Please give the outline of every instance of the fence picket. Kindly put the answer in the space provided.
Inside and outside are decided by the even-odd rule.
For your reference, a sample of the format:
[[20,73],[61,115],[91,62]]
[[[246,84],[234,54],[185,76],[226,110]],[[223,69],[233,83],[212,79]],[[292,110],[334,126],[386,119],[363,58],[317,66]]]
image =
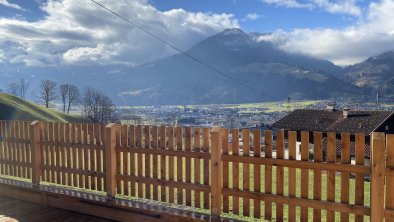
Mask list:
[[[228,155],[229,151],[229,130],[227,129],[222,129],[221,135],[222,141],[222,150],[224,155]],[[225,162],[222,164],[223,168],[223,188],[229,188],[229,163],[227,162]],[[229,196],[225,195],[223,197],[223,211],[224,213],[228,213],[229,211]]]
[[[83,165],[84,159],[83,160],[84,155],[84,151],[80,146],[78,149],[78,168],[81,170],[85,169],[84,168],[84,163]],[[78,124],[78,143],[81,144],[83,143],[83,126],[82,124]],[[85,187],[85,183],[84,176],[81,174],[79,174],[79,178],[78,183],[79,181],[79,186],[80,188],[84,188]]]
[[[390,134],[392,135],[386,135],[386,168],[390,168],[394,167],[394,134]],[[386,175],[386,194],[385,192],[386,198],[385,207],[390,210],[394,210],[394,192],[392,192],[391,188],[394,187],[394,177]],[[393,222],[394,218],[390,217],[386,217],[385,220],[387,222]],[[360,157],[360,161],[361,163],[361,159]]]
[[[142,149],[142,126],[140,125],[138,125],[136,131],[136,137],[137,149]],[[142,171],[143,173],[143,164],[142,162],[143,158],[143,154],[141,153],[137,153],[138,171],[138,177],[142,177],[143,176]],[[139,198],[143,198],[144,197],[143,186],[142,182],[139,181],[138,184],[138,196]]]
[[[313,133],[314,141],[314,162],[321,162],[323,161],[322,144],[322,133],[320,132],[315,132]],[[322,171],[320,170],[316,170],[316,168],[313,172],[313,179],[314,177],[313,184],[313,196],[314,200],[321,200],[321,189]],[[316,221],[321,221],[321,210],[319,209],[313,209],[313,221],[318,222]]]
[[[122,166],[123,168],[122,175],[128,175],[129,163],[129,152],[123,152],[122,155],[122,161],[123,165]],[[122,130],[121,134],[122,136],[121,140],[122,146],[123,147],[127,148],[128,144],[128,125],[122,125]],[[125,180],[123,180],[123,194],[127,196],[129,195],[129,182]]]
[[[150,178],[151,178],[151,154],[145,154],[145,177]],[[145,149],[150,149],[151,147],[151,141],[150,126],[145,126],[144,131],[145,145]],[[151,192],[151,184],[149,183],[144,183],[145,187],[145,198],[148,199],[152,199]]]
[[[284,130],[279,130],[277,131],[276,142],[276,158],[279,159],[284,159],[284,148],[285,144],[284,137]],[[276,194],[282,196],[284,193],[284,170],[283,166],[277,166],[276,169]],[[279,221],[283,221],[283,209],[284,207],[282,203],[276,203],[276,220]]]
[[[272,131],[268,130],[265,130],[265,142],[264,140],[265,146],[265,158],[272,158]],[[265,167],[265,193],[270,194],[272,194],[272,167],[267,165]],[[270,201],[265,201],[264,206],[265,204],[265,220],[271,220],[272,218],[272,202]]]
[[[177,180],[178,182],[182,182],[183,180],[183,159],[184,158],[180,157],[175,158],[177,159]],[[177,127],[177,135],[176,133],[177,141],[177,150],[181,151],[182,149],[183,151],[183,128],[181,127]],[[177,204],[182,205],[183,203],[183,189],[178,187],[177,188]]]
[[[289,160],[296,160],[296,152],[297,132],[295,131],[289,131],[288,134],[289,141],[288,142],[289,156]],[[289,168],[289,183],[288,187],[289,197],[295,197],[296,195],[296,168]],[[289,214],[288,218],[289,222],[293,222],[296,221],[296,206],[291,204],[289,206]]]
[[[152,158],[152,172],[153,170],[152,176],[154,179],[158,179],[158,169],[160,158],[158,155],[153,155]],[[158,149],[158,128],[157,126],[153,126],[152,129],[152,148],[154,149]],[[158,200],[159,188],[157,184],[153,184],[153,200]]]
[[[170,181],[174,181],[175,180],[175,176],[174,161],[175,160],[174,156],[170,156],[169,159],[169,179]],[[174,131],[174,127],[169,127],[168,141],[170,150],[175,150]],[[175,203],[174,194],[175,196],[175,188],[173,187],[169,187],[169,202],[171,203]]]
[[[77,144],[77,127],[76,123],[72,123],[71,126],[71,143]],[[72,160],[72,168],[74,169],[78,169],[77,167],[78,153],[78,149],[77,147],[73,147],[72,154],[73,155]],[[78,187],[78,175],[77,173],[73,173],[73,185],[74,187]]]
[[[335,163],[336,159],[336,134],[332,132],[328,132],[330,133],[327,133],[327,163]],[[327,201],[331,202],[335,202],[335,178],[336,172],[334,171],[328,171],[327,174],[327,182],[326,180],[327,186],[326,184],[327,190]],[[327,210],[327,221],[330,222],[335,221],[335,212],[330,210]]]
[[[130,193],[132,197],[136,197],[136,189],[135,176],[137,175],[136,172],[136,154],[133,152],[131,152],[130,155],[130,174],[132,177],[130,183]],[[131,151],[136,148],[136,142],[135,144],[136,139],[135,128],[134,124],[129,126],[130,136],[130,149]]]
[[[307,131],[302,131],[301,134],[301,160],[304,161],[308,161],[309,159],[309,132]],[[301,169],[301,198],[305,198],[306,199],[308,198],[309,184],[309,170],[307,169]],[[301,207],[301,221],[308,221],[308,208],[306,207]]]
[[[232,130],[232,155],[239,155],[239,129],[236,129],[236,128]],[[233,167],[233,174],[232,178],[233,182],[233,189],[239,189],[239,167],[240,163],[236,162],[234,162],[232,163]],[[237,196],[233,196],[233,210],[234,214],[239,214],[239,197]]]
[[[204,128],[203,131],[203,151],[207,153],[209,153],[210,149],[210,129],[208,128]],[[210,161],[205,159],[203,165],[204,163],[204,185],[210,185],[209,177],[210,173],[209,165]],[[210,201],[209,194],[208,192],[204,192],[204,209],[209,209],[210,207]]]
[[[191,129],[190,127],[186,127],[185,130],[185,151],[187,152],[191,152],[192,142],[192,134]],[[191,183],[191,169],[192,171],[191,163],[191,159],[190,157],[186,157],[185,160],[185,165],[186,183]],[[191,198],[192,194],[192,190],[190,189],[186,189],[186,206],[192,206],[192,202]]]
[[[243,156],[249,156],[250,154],[250,130],[248,129],[243,129],[242,132],[242,138],[243,144],[242,146]],[[243,190],[246,191],[250,191],[250,167],[249,163],[243,163]],[[250,216],[250,199],[246,198],[243,198],[243,215],[246,216]]]
[[[341,133],[341,163],[344,164],[350,164],[350,134],[348,133]],[[341,172],[341,203],[345,203],[348,204],[349,202],[349,190],[350,186],[349,184],[350,174],[347,172]],[[341,221],[348,222],[349,220],[349,214],[345,213],[341,213]]]
[[[160,179],[164,181],[164,180],[168,180],[168,178],[166,178],[167,168],[166,156],[165,155],[161,155],[160,158]],[[161,126],[160,129],[160,149],[165,150],[166,148],[166,128],[165,126]],[[160,187],[160,200],[161,202],[165,202],[169,200],[166,200],[166,186],[162,185]],[[158,158],[159,160],[159,155]]]
[[[261,155],[261,130],[259,129],[254,129],[253,134],[253,151],[254,157],[260,157]],[[261,175],[260,177],[261,171],[261,166],[258,164],[254,164],[254,192],[260,193],[261,191]],[[254,203],[254,217],[260,219],[261,215],[261,201],[255,198]]]
[[370,216],[371,221],[384,221],[384,209],[385,181],[384,171],[385,169],[385,144],[386,146],[385,139],[385,134],[383,133],[374,132],[372,135],[372,151],[371,174],[371,218]]
[[[201,162],[199,158],[195,158],[194,161],[194,167],[195,171],[194,182],[196,184],[201,184]],[[200,130],[199,128],[195,128],[194,131],[194,151],[196,152],[200,152],[201,150],[201,143]],[[201,192],[197,190],[196,189],[194,198],[195,200],[195,206],[196,208],[200,208],[201,206]]]

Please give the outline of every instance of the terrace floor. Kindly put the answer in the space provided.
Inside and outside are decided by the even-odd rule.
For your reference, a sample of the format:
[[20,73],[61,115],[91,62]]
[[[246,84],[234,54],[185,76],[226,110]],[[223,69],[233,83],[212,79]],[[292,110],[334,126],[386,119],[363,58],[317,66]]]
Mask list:
[[60,208],[47,207],[42,205],[10,198],[4,196],[0,196],[0,222],[14,222],[18,221],[23,222],[25,221],[34,222],[57,221],[62,222],[69,221],[84,222],[93,221],[97,222],[112,221],[105,219],[101,218],[83,214],[71,211],[59,209]]

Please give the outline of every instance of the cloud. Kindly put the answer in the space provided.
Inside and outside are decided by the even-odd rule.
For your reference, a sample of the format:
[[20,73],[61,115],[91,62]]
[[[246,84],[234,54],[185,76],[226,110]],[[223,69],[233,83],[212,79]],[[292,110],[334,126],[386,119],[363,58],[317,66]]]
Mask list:
[[337,14],[345,14],[355,16],[359,16],[362,14],[362,10],[356,4],[356,0],[343,0],[335,2],[332,2],[328,0],[313,0],[313,3],[318,7],[330,13]]
[[262,15],[254,13],[250,13],[248,14],[242,19],[240,20],[243,21],[253,21],[257,20],[262,17]]
[[268,4],[284,7],[289,8],[308,8],[310,9],[314,7],[314,5],[310,3],[299,3],[298,1],[294,0],[261,0],[261,2]]
[[25,9],[24,9],[20,6],[16,4],[10,3],[6,0],[0,0],[0,5],[7,6],[5,7],[13,8],[19,10],[25,11]]
[[372,55],[376,55],[386,51],[394,49],[394,23],[387,21],[394,21],[394,1],[390,0],[383,0],[379,2],[372,3],[368,6],[366,18],[355,25],[340,29],[297,29],[287,32],[280,30],[276,31],[268,37],[257,40],[264,41],[269,41],[278,42],[283,49],[294,52],[299,52],[330,60],[339,65],[348,65],[365,59]]
[[[0,49],[3,49],[7,61],[13,63],[23,63],[27,65],[48,65],[85,63],[104,64],[121,64],[136,65],[156,60],[177,53],[172,49],[166,46],[99,7],[91,2],[82,5],[79,0],[49,0],[40,7],[47,15],[41,20],[33,22],[22,20],[6,18],[0,18]],[[175,9],[167,11],[160,11],[144,0],[131,1],[127,0],[112,1],[108,0],[103,0],[99,2],[165,40],[185,50],[203,39],[227,28],[240,27],[237,20],[232,14],[222,14],[195,12],[189,12],[182,9]]]
[[261,2],[268,4],[275,5],[280,7],[293,8],[302,8],[312,10],[317,9],[321,9],[330,13],[337,14],[345,14],[353,16],[359,16],[362,14],[362,10],[360,8],[356,3],[356,0],[338,0],[334,1],[326,0],[310,0],[302,3],[296,0],[261,0]]

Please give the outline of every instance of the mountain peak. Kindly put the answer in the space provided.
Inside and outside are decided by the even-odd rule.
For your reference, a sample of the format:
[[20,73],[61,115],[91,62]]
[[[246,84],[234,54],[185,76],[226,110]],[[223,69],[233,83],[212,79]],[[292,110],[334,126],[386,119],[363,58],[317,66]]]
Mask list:
[[226,29],[219,34],[224,35],[246,35],[246,33],[244,33],[241,29],[237,28],[229,28],[227,29]]

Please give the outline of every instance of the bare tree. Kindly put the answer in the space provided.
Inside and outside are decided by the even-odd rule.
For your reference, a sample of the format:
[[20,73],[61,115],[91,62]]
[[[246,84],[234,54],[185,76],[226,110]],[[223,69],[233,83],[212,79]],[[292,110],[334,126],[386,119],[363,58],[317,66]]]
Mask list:
[[25,99],[26,95],[26,93],[28,89],[29,86],[28,81],[23,78],[22,77],[19,81],[19,96],[24,99]]
[[8,93],[15,96],[18,96],[18,90],[19,92],[18,87],[18,86],[17,82],[13,82],[15,83],[11,83],[8,87]]
[[67,114],[69,114],[71,107],[78,104],[80,101],[80,92],[77,86],[73,85],[70,85],[68,93],[68,101]]
[[79,101],[80,93],[78,87],[74,85],[68,84],[63,84],[59,86],[60,98],[63,104],[63,112],[65,112],[69,113],[72,106],[77,105]]
[[27,90],[29,85],[27,81],[23,78],[22,78],[17,81],[10,84],[8,88],[8,92],[13,95],[16,96],[18,96],[22,98],[25,98]]
[[61,84],[59,88],[60,98],[63,104],[63,111],[65,114],[66,110],[66,106],[68,95],[69,85],[67,84]]
[[103,123],[116,121],[117,117],[115,115],[115,106],[110,98],[101,92],[98,91],[92,88],[86,88],[84,92],[83,99],[82,103],[85,116],[89,117],[90,118],[95,122],[101,122]]
[[49,104],[53,101],[57,99],[56,91],[57,85],[57,84],[55,81],[51,80],[42,80],[40,86],[40,101],[44,103],[46,108],[49,108]]

